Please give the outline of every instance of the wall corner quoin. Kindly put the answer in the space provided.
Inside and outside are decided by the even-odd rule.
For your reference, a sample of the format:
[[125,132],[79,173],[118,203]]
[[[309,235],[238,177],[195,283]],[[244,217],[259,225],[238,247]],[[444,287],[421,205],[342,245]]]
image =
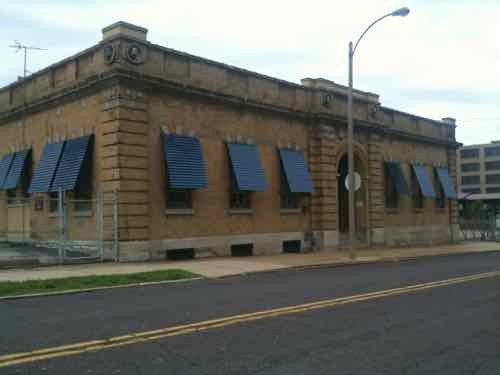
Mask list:
[[313,231],[329,231],[336,230],[337,222],[337,204],[336,200],[337,192],[336,153],[337,134],[334,127],[319,123],[321,124],[312,126],[310,131],[309,152],[309,164],[311,175],[315,189],[311,197],[311,226]]
[[[100,129],[99,133],[100,141],[101,168],[100,185],[104,192],[116,191],[118,198],[119,233],[120,241],[141,241],[150,239],[151,221],[149,219],[151,208],[149,189],[149,165],[148,136],[149,130],[148,99],[144,92],[118,85],[109,89],[103,94]],[[140,200],[128,199],[135,196],[141,196]]]

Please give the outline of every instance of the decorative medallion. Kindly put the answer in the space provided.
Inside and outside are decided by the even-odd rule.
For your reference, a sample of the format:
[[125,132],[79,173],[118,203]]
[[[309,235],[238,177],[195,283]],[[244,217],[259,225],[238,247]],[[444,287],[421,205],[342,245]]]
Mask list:
[[108,44],[104,46],[103,50],[104,58],[104,62],[107,64],[111,64],[115,61],[116,57],[116,51],[115,47],[111,44]]
[[377,119],[378,115],[377,115],[380,109],[380,104],[374,104],[369,107],[369,112],[371,117],[375,119]]
[[126,55],[128,61],[134,64],[142,64],[144,61],[144,56],[145,54],[143,50],[140,45],[134,43],[127,46]]
[[330,94],[323,94],[322,99],[321,97],[321,102],[323,106],[327,108],[330,107],[333,100],[333,96]]

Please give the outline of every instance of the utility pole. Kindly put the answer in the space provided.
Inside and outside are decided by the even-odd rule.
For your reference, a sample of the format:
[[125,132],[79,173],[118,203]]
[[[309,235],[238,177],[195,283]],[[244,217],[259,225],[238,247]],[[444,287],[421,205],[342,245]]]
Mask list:
[[24,64],[23,75],[23,79],[26,78],[28,72],[27,67],[27,56],[28,50],[38,50],[45,51],[46,49],[41,48],[33,46],[29,46],[21,44],[19,41],[14,41],[14,45],[9,46],[10,48],[14,48],[16,53],[23,49],[24,53]]

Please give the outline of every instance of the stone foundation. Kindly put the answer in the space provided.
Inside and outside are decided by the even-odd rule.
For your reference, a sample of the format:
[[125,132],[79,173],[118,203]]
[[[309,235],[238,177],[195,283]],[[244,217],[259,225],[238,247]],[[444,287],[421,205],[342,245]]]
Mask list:
[[[339,237],[337,231],[316,231],[311,233],[295,232],[223,236],[213,236],[159,240],[155,241],[125,241],[120,243],[120,260],[125,262],[138,261],[165,260],[167,250],[194,249],[196,258],[201,258],[215,256],[231,256],[231,246],[250,243],[254,245],[253,255],[270,255],[282,253],[283,241],[301,240],[301,251],[318,251],[326,249],[333,250],[339,247]],[[395,226],[370,230],[370,246],[384,247],[429,246],[452,242],[449,225],[430,225],[426,226]],[[460,240],[458,226],[454,226],[454,240]]]
[[191,238],[168,239],[156,241],[128,241],[120,243],[120,260],[125,262],[132,261],[165,260],[167,250],[186,249],[195,249],[195,258],[202,258],[210,256],[231,256],[231,245],[246,244],[250,243],[254,245],[253,255],[267,255],[278,254],[282,252],[283,241],[289,241],[296,240],[301,241],[301,247],[302,251],[308,251],[311,247],[310,241],[306,239],[306,234],[302,232],[286,232],[284,233],[250,234],[242,235],[220,236],[195,237]]
[[[450,225],[444,225],[409,226],[392,226],[384,228],[384,236],[385,240],[383,245],[390,247],[421,246],[430,246],[438,244],[448,243],[452,242],[451,229]],[[456,224],[453,231],[456,237],[458,233],[458,227]]]

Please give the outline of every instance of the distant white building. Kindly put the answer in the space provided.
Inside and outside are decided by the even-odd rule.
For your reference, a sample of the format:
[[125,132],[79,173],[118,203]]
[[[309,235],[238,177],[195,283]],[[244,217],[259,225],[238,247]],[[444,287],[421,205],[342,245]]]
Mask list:
[[457,150],[457,167],[458,183],[459,187],[458,192],[458,196],[460,200],[474,201],[482,201],[488,204],[492,208],[500,207],[500,141],[493,141],[490,143],[464,146]]

